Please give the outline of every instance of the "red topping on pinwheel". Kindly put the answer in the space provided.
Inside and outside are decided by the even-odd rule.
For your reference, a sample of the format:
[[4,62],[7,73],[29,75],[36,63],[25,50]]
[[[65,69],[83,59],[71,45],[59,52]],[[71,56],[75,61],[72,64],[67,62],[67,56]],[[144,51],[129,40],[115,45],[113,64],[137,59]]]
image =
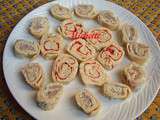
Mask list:
[[74,37],[74,33],[79,34],[80,34],[84,33],[84,29],[82,25],[83,24],[79,24],[74,21],[69,19],[66,24],[65,23],[62,27],[64,28],[61,28],[61,31],[65,33],[66,37],[73,39],[76,39]]
[[[87,56],[87,55],[91,55],[92,53],[91,49],[86,45],[84,46],[81,42],[77,40],[77,42],[76,40],[74,44],[72,44],[72,46],[70,48],[71,51],[73,47],[77,45],[76,51],[77,51],[81,54]],[[88,48],[86,50],[88,51],[84,52],[80,50],[84,47]]]
[[123,51],[114,45],[113,44],[111,45],[110,46],[105,48],[104,51],[109,57],[115,61],[119,60],[122,56],[123,55]]
[[67,54],[62,55],[64,54],[60,55],[60,57],[59,55],[55,62],[55,64],[53,68],[52,74],[53,80],[57,81],[58,82],[66,83],[72,81],[75,76],[77,72],[78,67],[78,63],[75,58]]
[[[70,76],[73,71],[73,67],[69,64],[66,62],[64,63],[62,63],[61,66],[56,65],[58,66],[56,66],[57,70],[55,73],[56,77],[57,78],[61,80],[65,80],[66,79]],[[63,73],[65,70],[67,66],[67,74],[63,75]]]

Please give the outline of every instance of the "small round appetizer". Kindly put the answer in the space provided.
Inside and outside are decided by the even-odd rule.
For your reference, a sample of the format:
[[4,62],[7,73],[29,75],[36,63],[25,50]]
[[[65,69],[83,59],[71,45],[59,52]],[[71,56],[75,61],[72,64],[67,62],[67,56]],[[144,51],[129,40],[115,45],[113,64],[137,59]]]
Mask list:
[[115,83],[111,82],[113,83],[105,83],[103,86],[103,90],[102,91],[104,96],[115,99],[124,99],[129,98],[127,97],[131,94],[131,90],[127,85],[119,83]]
[[74,39],[74,35],[76,34],[81,35],[79,34],[84,34],[85,32],[85,30],[82,24],[81,23],[76,21],[72,19],[66,19],[68,20],[64,20],[60,25],[58,28],[58,32],[64,37],[67,38]]
[[67,54],[60,54],[56,59],[53,66],[52,73],[52,77],[54,81],[61,83],[66,84],[72,81],[72,79],[73,81],[77,73],[78,67],[78,63],[76,59],[72,56]]
[[127,65],[122,72],[122,78],[123,76],[122,82],[127,85],[129,86],[133,89],[134,89],[141,84],[145,82],[145,73],[144,68],[139,65],[135,63],[130,63],[132,64]]
[[[88,33],[90,35],[92,35],[92,38],[85,39],[88,41],[86,42],[89,42],[95,49],[99,50],[103,48],[109,43],[111,42],[112,37],[112,33],[109,29],[102,27],[98,27],[100,28],[95,28],[90,30]],[[94,35],[96,36],[93,36]]]
[[83,39],[80,38],[80,39],[73,40],[68,46],[67,49],[68,52],[79,60],[81,61],[85,61],[91,58],[94,58],[96,54],[96,51],[93,46],[89,45],[88,42],[87,42]]
[[83,4],[76,6],[75,10],[75,14],[80,17],[82,18],[93,19],[97,16],[98,12],[97,11],[93,5],[86,5]]
[[32,22],[29,28],[30,33],[35,37],[38,38],[42,38],[40,37],[46,33],[48,33],[49,29],[49,22],[47,18],[45,17],[36,17],[32,19]]
[[37,63],[31,63],[26,65],[21,69],[21,71],[23,76],[25,80],[31,87],[35,89],[39,89],[42,85],[44,81],[44,75],[42,67]]
[[120,63],[121,63],[122,59],[123,59],[124,53],[123,48],[121,47],[116,43],[113,42],[111,43],[104,48],[102,50],[98,55],[97,59],[102,65],[104,67],[108,70],[110,70],[114,68],[114,66]]
[[20,57],[25,57],[33,59],[37,57],[39,55],[40,51],[39,44],[38,43],[24,40],[17,40],[15,43],[14,48],[15,54]]
[[129,58],[133,61],[137,63],[142,64],[146,62],[148,60],[149,56],[149,47],[147,45],[135,42],[131,42],[127,43],[126,47],[126,51]]
[[98,23],[112,30],[116,30],[119,29],[119,22],[120,22],[118,17],[114,15],[114,13],[110,11],[106,10],[104,10],[100,12],[97,18]]
[[89,60],[88,60],[84,62],[80,63],[79,72],[80,70],[80,75],[84,84],[87,85],[95,85],[99,86],[103,85],[106,81],[107,80],[107,76],[105,72],[105,70],[99,62],[95,60],[91,59]]
[[138,39],[138,33],[137,29],[133,26],[128,24],[123,24],[125,25],[122,25],[121,29],[121,33],[122,39],[121,37],[122,41],[122,45],[123,43],[124,45],[129,42],[136,42]]
[[57,19],[59,20],[63,20],[71,18],[73,13],[71,10],[65,7],[58,4],[54,4],[51,8],[50,11],[51,15]]
[[58,53],[59,55],[62,51],[63,47],[63,39],[61,35],[57,34],[53,35],[54,34],[46,34],[44,35],[43,35],[40,41],[40,47],[42,56],[47,59],[52,59],[58,56]]
[[42,87],[37,91],[36,100],[38,106],[42,109],[46,111],[49,110],[53,109],[59,100],[61,96],[63,93],[63,86],[61,84],[57,83],[50,83],[47,85]]
[[92,94],[92,93],[85,89],[84,89],[80,91],[78,91],[75,95],[75,100],[78,106],[79,107],[87,114],[93,116],[91,115],[95,115],[100,109],[100,103]]

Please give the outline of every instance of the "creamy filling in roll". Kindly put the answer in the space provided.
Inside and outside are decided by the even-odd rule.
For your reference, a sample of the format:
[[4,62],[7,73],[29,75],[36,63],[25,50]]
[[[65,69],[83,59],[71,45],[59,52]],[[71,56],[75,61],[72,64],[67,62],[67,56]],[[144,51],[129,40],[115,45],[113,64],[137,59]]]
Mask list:
[[129,42],[128,44],[127,42],[126,48],[127,54],[130,59],[137,63],[138,63],[142,64],[146,62],[149,57],[149,47],[147,45],[140,43],[133,42]]
[[94,58],[96,54],[96,51],[93,46],[89,45],[84,39],[78,39],[74,40],[68,45],[67,50],[70,54],[77,58],[78,60],[83,61],[87,60],[91,58]]
[[57,83],[49,83],[48,85],[41,87],[42,88],[38,91],[37,92],[36,101],[38,106],[42,109],[46,111],[46,110],[50,110],[54,108],[56,104],[59,100],[61,95],[62,95],[63,91],[63,86],[61,84]]
[[65,83],[63,84],[71,82],[75,77],[77,73],[78,67],[78,63],[76,59],[70,55],[66,54],[62,54],[58,56],[53,66],[52,72],[52,76],[53,80],[58,82],[61,83]]
[[110,98],[119,99],[124,99],[129,98],[127,97],[131,94],[131,90],[127,85],[119,83],[115,83],[111,82],[113,83],[105,83],[103,86],[103,92],[104,96],[106,96]]
[[49,23],[48,18],[44,17],[36,17],[32,19],[32,22],[29,28],[30,33],[37,38],[41,38],[42,36],[43,35],[47,33],[49,29]]
[[88,34],[97,35],[95,34],[99,35],[96,37],[93,36],[92,38],[88,39],[87,38],[87,42],[88,42],[98,50],[99,50],[104,47],[111,42],[112,37],[112,33],[109,29],[102,27],[98,27],[100,28],[95,28],[90,30],[88,33]]
[[145,82],[145,73],[144,68],[139,65],[135,63],[130,63],[132,64],[127,65],[122,72],[122,77],[123,77],[122,81],[123,83],[128,85],[133,89],[134,89],[138,86]]
[[23,75],[25,80],[29,85],[35,89],[39,89],[42,85],[44,80],[44,76],[43,73],[44,75],[42,67],[37,63],[31,63],[26,65],[21,69],[22,75]]
[[138,39],[138,30],[133,26],[129,24],[123,24],[121,29],[122,39],[122,43],[125,44],[129,42],[136,42]]
[[118,45],[114,43],[111,43],[111,44],[104,48],[99,54],[97,58],[97,59],[105,68],[109,70],[113,68],[114,66],[122,61],[124,54],[124,52],[122,48]]
[[85,32],[84,28],[82,24],[76,21],[71,19],[66,19],[68,20],[63,21],[58,28],[58,32],[63,36],[67,38],[74,39],[74,34],[84,34]]
[[107,76],[105,72],[105,70],[98,61],[94,60],[88,60],[86,61],[81,63],[80,66],[80,73],[82,80],[85,85],[95,85],[99,86],[103,85],[106,81],[107,80]]
[[99,21],[97,22],[104,26],[112,30],[116,30],[119,29],[119,22],[120,22],[118,17],[114,15],[114,13],[110,11],[107,10],[101,11],[98,16],[97,20]]
[[100,104],[98,100],[92,95],[92,93],[85,89],[84,89],[80,91],[75,94],[75,99],[78,106],[86,113],[90,115],[96,114],[99,110],[100,108]]
[[62,52],[63,46],[63,37],[62,39],[61,35],[57,34],[54,35],[50,34],[47,34],[43,35],[40,41],[40,46],[42,55],[46,58],[48,59],[52,59],[56,57],[56,56]]
[[17,40],[15,43],[14,48],[15,54],[20,57],[26,57],[34,59],[35,58],[39,55],[40,51],[39,44],[38,43],[24,40]]
[[80,17],[85,18],[92,19],[96,17],[98,13],[94,6],[92,5],[81,5],[83,4],[76,6],[75,10],[75,14]]
[[63,20],[71,18],[73,13],[70,9],[65,7],[58,4],[54,4],[51,8],[50,11],[53,17],[54,17],[59,20]]

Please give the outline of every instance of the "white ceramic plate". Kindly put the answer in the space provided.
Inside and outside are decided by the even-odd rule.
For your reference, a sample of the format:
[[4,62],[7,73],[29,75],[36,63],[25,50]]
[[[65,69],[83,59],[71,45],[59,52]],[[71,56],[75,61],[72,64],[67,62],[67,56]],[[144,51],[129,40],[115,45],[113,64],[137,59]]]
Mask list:
[[[114,120],[126,120],[130,119],[131,120],[140,115],[151,103],[156,95],[159,88],[160,82],[160,58],[159,53],[160,55],[160,50],[158,45],[154,37],[147,27],[136,17],[133,14],[117,5],[113,4],[113,3],[102,0],[61,0],[48,3],[39,7],[28,14],[19,22],[13,30],[8,39],[5,47],[3,59],[3,69],[7,84],[12,94],[20,105],[31,115],[35,118],[41,120],[102,120],[107,120],[105,119]],[[139,90],[134,92],[130,98],[124,101],[118,100],[110,100],[102,96],[96,88],[92,87],[88,87],[99,100],[102,104],[102,108],[98,115],[93,117],[89,117],[82,112],[73,105],[72,97],[76,91],[85,87],[81,83],[78,77],[71,83],[65,87],[65,91],[63,96],[59,102],[53,110],[49,111],[43,111],[36,105],[34,97],[35,97],[35,91],[30,88],[22,79],[19,71],[21,67],[30,62],[30,61],[26,59],[22,59],[15,57],[13,50],[13,46],[17,38],[18,39],[23,39],[37,41],[29,34],[27,29],[30,23],[32,18],[36,16],[47,16],[50,22],[51,26],[51,32],[58,27],[59,22],[50,16],[49,11],[51,5],[57,2],[67,7],[71,8],[78,4],[92,4],[99,10],[111,10],[119,17],[122,22],[126,22],[131,24],[138,28],[140,37],[140,41],[148,44],[151,50],[150,61],[146,66],[147,78],[147,83],[140,88]],[[119,80],[117,72],[130,62],[125,58],[122,64],[116,67],[115,69],[107,73],[115,80]],[[45,69],[47,75],[52,65],[52,61],[48,61],[39,56],[39,58],[31,62],[37,62],[41,64]],[[92,28],[99,25],[94,22],[90,20],[84,20],[84,23],[87,29]],[[116,40],[118,39],[114,34],[114,39]],[[65,40],[65,41],[67,45],[67,40]]]

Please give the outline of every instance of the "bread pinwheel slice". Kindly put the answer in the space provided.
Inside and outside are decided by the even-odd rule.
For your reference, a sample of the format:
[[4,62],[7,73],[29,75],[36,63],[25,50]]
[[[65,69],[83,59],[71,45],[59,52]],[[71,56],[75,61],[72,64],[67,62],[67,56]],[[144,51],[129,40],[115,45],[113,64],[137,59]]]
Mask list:
[[124,99],[128,98],[128,97],[131,93],[131,88],[130,90],[129,86],[126,85],[121,83],[109,82],[111,83],[105,83],[103,86],[103,90],[102,91],[104,96],[115,99]]
[[38,38],[38,39],[42,37],[42,35],[46,34],[47,32],[48,34],[49,28],[49,22],[47,17],[36,17],[32,19],[32,22],[30,26],[29,27],[29,31],[34,37]]
[[78,63],[76,59],[72,56],[67,54],[60,54],[56,59],[53,65],[52,72],[52,77],[54,81],[64,84],[66,84],[74,80],[75,77],[77,73],[78,67]]
[[127,24],[123,24],[121,28],[121,35],[122,39],[121,37],[122,43],[123,45],[124,43],[124,45],[128,43],[129,42],[136,42],[138,39],[138,31],[133,25]]
[[63,86],[61,84],[57,83],[50,83],[47,85],[42,87],[37,91],[36,100],[37,104],[41,109],[46,111],[49,110],[53,109],[58,102],[63,93]]
[[94,115],[97,114],[100,109],[100,103],[97,99],[95,96],[94,98],[94,96],[91,92],[86,89],[85,89],[78,91],[75,95],[75,100],[79,108],[80,107],[86,114],[90,115]]
[[96,9],[93,5],[89,5],[81,4],[77,6],[76,6],[74,10],[75,10],[75,14],[80,17],[82,18],[93,19],[98,15],[98,13]]
[[26,65],[21,69],[21,72],[25,80],[31,87],[35,89],[39,89],[42,85],[44,81],[44,75],[43,70],[40,64],[36,63],[30,63]]
[[71,11],[70,9],[58,4],[55,4],[51,7],[50,11],[51,15],[56,18],[56,19],[61,21],[62,20],[68,19],[72,17],[73,13],[72,9]]
[[127,43],[126,47],[126,51],[129,58],[133,61],[137,63],[142,64],[146,62],[148,60],[149,56],[149,47],[147,45],[140,43],[134,42],[130,42],[128,43]]
[[114,66],[120,63],[121,63],[122,60],[124,56],[124,52],[122,47],[120,47],[117,43],[111,42],[111,43],[101,50],[97,57],[97,59],[102,65],[102,66],[108,70],[110,70],[114,68]]
[[94,58],[96,54],[96,49],[95,51],[94,47],[89,44],[88,45],[88,41],[87,43],[84,39],[77,39],[75,40],[74,40],[68,45],[67,50],[68,52],[79,60],[81,61],[85,61],[91,58]]
[[67,19],[63,21],[58,28],[58,31],[63,37],[71,39],[75,39],[75,35],[80,35],[85,33],[85,30],[82,24],[82,23],[79,22],[72,19]]
[[54,34],[46,34],[44,35],[43,35],[40,41],[40,47],[42,56],[47,59],[54,59],[56,57],[62,52],[63,48],[63,39],[61,35],[57,34],[53,35]]
[[88,33],[88,35],[90,35],[93,37],[86,39],[88,43],[89,42],[95,49],[99,50],[103,48],[108,44],[111,42],[112,36],[112,31],[109,30],[109,29],[102,27],[98,27],[100,28],[95,28],[91,29]]
[[84,62],[80,63],[79,72],[80,70],[80,75],[84,84],[87,85],[95,85],[100,86],[104,84],[107,80],[107,74],[106,76],[105,70],[99,62],[95,60],[91,59],[89,60],[88,60]]
[[100,12],[97,18],[98,23],[104,26],[105,27],[106,27],[112,30],[118,30],[119,28],[120,21],[118,17],[117,16],[116,17],[114,13],[108,10],[104,10]]
[[127,85],[131,87],[131,89],[136,89],[137,87],[145,82],[145,71],[143,67],[135,63],[132,63],[128,65],[122,70],[122,78],[123,76],[122,82]]
[[37,57],[38,56],[40,52],[40,48],[38,43],[24,40],[20,39],[22,40],[17,40],[14,45],[14,47],[15,55],[21,57],[25,57],[33,59]]

